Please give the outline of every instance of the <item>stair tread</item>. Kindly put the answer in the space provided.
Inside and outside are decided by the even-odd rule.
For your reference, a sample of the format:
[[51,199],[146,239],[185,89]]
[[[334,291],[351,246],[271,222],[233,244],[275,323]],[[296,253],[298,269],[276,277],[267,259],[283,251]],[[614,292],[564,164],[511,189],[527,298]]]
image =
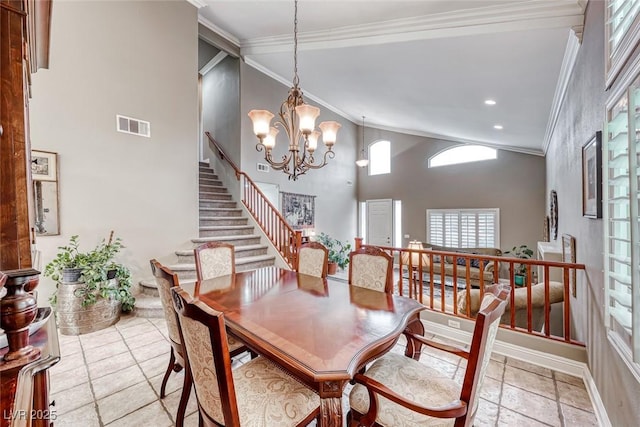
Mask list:
[[199,220],[249,220],[245,217],[241,216],[214,216],[210,217],[206,216],[200,216]]
[[[275,259],[275,255],[259,255],[255,256],[243,257],[236,259],[236,265],[240,265],[260,261],[264,261],[268,260]],[[169,269],[175,272],[180,271],[188,271],[195,270],[195,263],[176,263],[168,266]]]
[[242,209],[238,208],[200,208],[201,212],[202,210],[207,211],[242,211]]
[[218,226],[200,226],[199,229],[202,230],[218,230],[231,229],[235,230],[244,229],[254,228],[254,226],[252,225],[220,225]]
[[[256,244],[254,245],[242,245],[234,246],[235,252],[249,251],[254,250],[268,248],[268,245]],[[189,255],[193,255],[193,249],[190,250],[188,249],[184,250],[180,250],[174,252],[176,253],[174,254],[184,256]]]
[[135,296],[136,299],[135,308],[142,308],[146,309],[153,308],[162,308],[162,304],[160,298],[158,297],[141,294]]
[[190,240],[194,243],[203,243],[211,241],[237,240],[240,240],[254,238],[260,238],[260,235],[254,234],[248,234],[246,235],[234,235],[222,236],[200,237],[192,239]]

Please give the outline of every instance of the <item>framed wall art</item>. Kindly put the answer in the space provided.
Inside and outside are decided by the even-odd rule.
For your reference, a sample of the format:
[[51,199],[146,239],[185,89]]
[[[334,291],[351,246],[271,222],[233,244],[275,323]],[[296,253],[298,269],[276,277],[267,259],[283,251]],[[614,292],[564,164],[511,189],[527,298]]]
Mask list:
[[315,196],[293,193],[281,192],[281,206],[282,214],[290,226],[296,230],[301,229],[314,228],[315,220]]
[[583,216],[589,218],[602,218],[602,140],[601,133],[599,130],[582,148],[582,196]]
[[31,166],[32,178],[33,180],[48,181],[57,181],[57,153],[52,152],[32,150],[31,155]]
[[[567,234],[562,234],[562,261],[568,263],[576,263],[576,244],[575,237]],[[577,273],[576,269],[570,269],[569,281],[571,292],[573,297],[576,297],[577,293],[576,288]]]

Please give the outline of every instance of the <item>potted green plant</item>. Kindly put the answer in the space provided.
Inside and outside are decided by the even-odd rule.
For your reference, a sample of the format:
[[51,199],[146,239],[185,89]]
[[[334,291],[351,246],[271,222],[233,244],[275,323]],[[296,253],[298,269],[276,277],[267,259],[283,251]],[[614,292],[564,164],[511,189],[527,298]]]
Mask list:
[[345,269],[349,262],[349,254],[351,251],[351,245],[347,242],[342,242],[329,236],[327,233],[321,233],[317,238],[317,241],[325,246],[328,251],[328,274],[335,274],[338,268]]
[[120,238],[114,239],[112,231],[108,241],[103,240],[92,250],[85,252],[79,251],[79,239],[77,235],[72,236],[68,245],[60,246],[55,258],[45,266],[44,275],[56,281],[56,289],[50,300],[58,313],[61,332],[70,331],[70,334],[90,332],[101,328],[99,324],[88,325],[84,326],[79,324],[87,311],[104,309],[106,313],[95,314],[102,321],[115,323],[119,317],[120,311],[127,312],[133,310],[135,299],[131,292],[131,275],[128,268],[114,259],[124,247]]
[[[531,259],[534,253],[527,245],[522,245],[518,246],[514,246],[511,250],[506,251],[502,254],[507,255],[511,255],[514,257],[522,259]],[[521,286],[526,283],[527,265],[523,264],[519,264],[515,267],[514,276],[514,280],[515,284]]]

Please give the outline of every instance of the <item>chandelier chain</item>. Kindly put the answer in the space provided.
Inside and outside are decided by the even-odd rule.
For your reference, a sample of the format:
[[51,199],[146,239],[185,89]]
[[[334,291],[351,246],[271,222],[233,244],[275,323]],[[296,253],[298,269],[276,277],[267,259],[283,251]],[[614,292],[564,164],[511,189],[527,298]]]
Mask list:
[[298,71],[297,66],[297,49],[298,41],[297,37],[298,13],[298,1],[296,0],[294,2],[294,74],[293,83],[295,87],[298,87],[299,83]]

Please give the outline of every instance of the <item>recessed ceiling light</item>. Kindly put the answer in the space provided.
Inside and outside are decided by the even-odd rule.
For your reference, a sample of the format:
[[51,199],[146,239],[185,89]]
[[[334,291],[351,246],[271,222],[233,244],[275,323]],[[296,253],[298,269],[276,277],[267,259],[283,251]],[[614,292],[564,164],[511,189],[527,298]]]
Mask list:
[[493,125],[494,129],[501,130],[503,129],[503,126],[501,125],[494,125],[494,127]]
[[488,99],[483,102],[487,105],[496,105],[496,101],[492,99]]

